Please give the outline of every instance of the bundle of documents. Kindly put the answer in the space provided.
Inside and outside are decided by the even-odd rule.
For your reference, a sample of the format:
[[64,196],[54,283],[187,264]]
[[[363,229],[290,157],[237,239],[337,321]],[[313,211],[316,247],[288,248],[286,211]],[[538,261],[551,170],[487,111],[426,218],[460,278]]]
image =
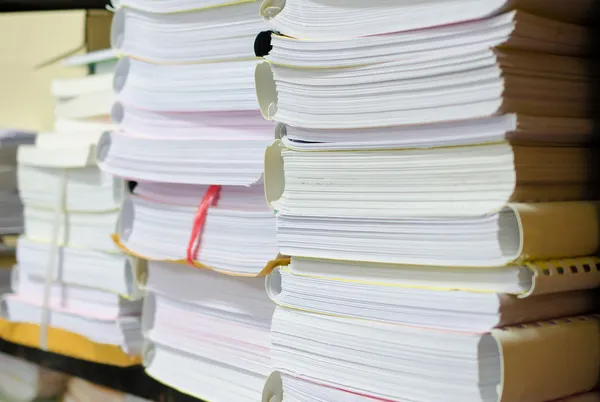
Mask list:
[[598,215],[597,205],[592,202],[566,202],[562,203],[522,203],[510,204],[498,212],[479,216],[466,216],[458,213],[434,218],[428,216],[399,218],[392,215],[387,219],[380,216],[372,218],[368,215],[338,216],[317,216],[283,213],[278,216],[278,239],[281,252],[288,255],[294,255],[349,260],[404,263],[424,265],[479,266],[495,266],[532,259],[551,259],[594,255],[599,248]]
[[[311,381],[303,380],[290,376],[277,373],[273,373],[269,378],[262,401],[281,401],[284,393],[287,395],[293,394],[305,396],[310,395],[310,400],[325,401],[346,401],[359,402],[388,401],[386,400],[367,396],[333,387],[325,387]],[[596,402],[600,401],[600,392],[590,392],[581,394],[554,401],[555,402]],[[296,400],[309,400],[307,399],[293,399]]]
[[264,291],[264,278],[237,278],[216,273],[206,270],[195,270],[182,264],[149,261],[147,295],[145,300],[143,325],[147,341],[143,357],[148,374],[183,392],[208,401],[259,401],[264,382],[271,369],[270,358],[270,327],[274,306]]
[[131,395],[107,388],[99,386],[79,378],[73,377],[68,381],[66,392],[61,400],[64,402],[148,402],[147,400]]
[[[336,150],[306,153],[303,147],[296,148],[293,140],[285,139],[278,148],[272,148],[273,153],[280,152],[267,161],[267,168],[271,170],[280,169],[285,176],[285,190],[278,200],[274,200],[274,207],[284,213],[292,209],[306,215],[337,214],[343,216],[351,216],[359,211],[361,215],[384,216],[442,216],[447,214],[462,215],[484,214],[499,210],[509,202],[586,200],[593,177],[590,167],[592,160],[592,150],[585,147],[512,146],[507,143],[488,144],[475,147],[457,147],[426,149],[401,149],[372,151],[366,150],[340,152]],[[267,183],[276,189],[282,186],[279,182]]]
[[118,103],[113,107],[113,121],[121,126],[122,132],[106,132],[99,141],[97,155],[98,161],[103,170],[118,176],[158,182],[199,184],[220,183],[227,185],[246,186],[259,182],[262,176],[263,168],[262,155],[266,146],[272,142],[273,125],[265,124],[258,111],[212,112],[190,113],[157,113],[128,108]]
[[[314,129],[368,128],[410,124],[439,123],[457,120],[489,118],[499,113],[511,113],[538,116],[537,122],[553,125],[556,118],[586,118],[590,112],[588,88],[590,82],[584,60],[576,58],[586,53],[586,31],[578,26],[537,18],[516,22],[512,17],[501,23],[510,27],[523,27],[525,34],[511,31],[497,42],[466,45],[460,40],[453,46],[446,40],[464,28],[468,37],[480,39],[477,30],[462,27],[466,24],[356,39],[345,42],[320,42],[293,40],[272,41],[273,55],[268,57],[275,65],[257,69],[257,88],[263,113],[282,123]],[[388,45],[393,56],[388,60],[369,59],[368,55]],[[293,68],[293,60],[279,59],[278,53],[294,56],[298,52],[304,61],[301,69]],[[335,47],[352,50],[348,55],[336,54]],[[494,19],[512,16],[513,12],[483,21],[495,25]],[[385,41],[399,41],[397,53]],[[423,42],[433,48],[423,54]],[[540,40],[547,37],[557,38],[555,42]],[[479,27],[482,21],[471,23]],[[319,57],[309,57],[314,51]],[[510,43],[514,36],[516,43]]]
[[44,344],[48,328],[55,328],[78,334],[98,344],[113,345],[122,349],[125,354],[132,356],[139,355],[142,346],[141,323],[142,293],[137,286],[138,264],[121,253],[110,237],[117,229],[119,209],[125,192],[124,182],[100,171],[95,165],[93,157],[95,139],[91,136],[78,137],[74,132],[39,135],[36,145],[20,146],[18,156],[19,167],[18,174],[19,188],[25,207],[25,233],[17,243],[18,267],[13,270],[13,293],[5,296],[2,314],[9,322],[39,325],[42,329],[40,343]]
[[79,138],[83,140],[91,139],[96,142],[103,132],[115,128],[110,120],[110,116],[115,97],[112,89],[113,85],[114,73],[116,66],[116,56],[111,49],[107,49],[71,57],[62,62],[68,67],[88,67],[90,74],[82,77],[54,79],[51,86],[51,91],[56,100],[55,114],[56,118],[54,128],[56,132],[64,134],[75,134]]
[[144,366],[151,376],[189,395],[216,402],[243,401],[254,402],[259,399],[264,382],[270,371],[269,332],[274,306],[265,293],[264,279],[254,277],[264,275],[278,259],[275,218],[264,198],[263,176],[264,152],[274,137],[276,123],[262,119],[254,85],[254,72],[258,62],[254,50],[255,36],[266,28],[259,12],[261,4],[256,1],[233,2],[218,0],[156,2],[147,0],[123,0],[112,3],[116,9],[112,29],[112,45],[122,56],[117,66],[113,86],[117,100],[110,115],[118,129],[103,134],[98,144],[96,158],[102,171],[128,180],[129,186],[122,207],[115,242],[127,254],[148,260],[148,291],[143,310],[143,327],[147,344],[143,353]]
[[[494,330],[487,334],[443,332],[370,321],[356,321],[301,312],[294,312],[278,308],[273,321],[272,357],[275,366],[285,366],[287,372],[308,382],[315,381],[327,388],[341,388],[347,391],[346,401],[356,394],[380,400],[475,401],[554,400],[556,396],[589,390],[595,387],[598,374],[597,353],[588,351],[597,343],[598,317],[583,317]],[[283,378],[284,400],[314,400],[309,398],[301,399],[311,388],[291,385],[288,389]],[[568,369],[572,376],[549,384],[541,379],[561,367]],[[535,374],[531,376],[531,368],[535,368]],[[355,347],[358,340],[362,347]],[[578,344],[564,347],[571,342]]]
[[257,33],[264,29],[264,25],[259,16],[260,2],[246,1],[235,3],[223,0],[211,1],[186,1],[180,0],[159,3],[145,0],[121,0],[114,17],[111,39],[113,48],[126,55],[158,63],[194,63],[212,61],[222,61],[254,57],[253,44]]
[[[346,317],[383,321],[403,325],[436,328],[452,331],[484,332],[494,327],[521,323],[594,312],[594,288],[600,285],[600,260],[593,258],[574,260],[557,260],[500,267],[457,268],[442,266],[429,267],[311,259],[294,257],[290,265],[279,269],[268,277],[267,286],[270,297],[279,305],[296,309]],[[349,299],[346,291],[351,288],[362,295],[360,299]],[[559,271],[569,270],[562,279]],[[465,292],[450,292],[454,289],[463,289]]]
[[[209,209],[202,229],[201,240],[196,255],[197,261],[220,272],[238,275],[255,276],[262,272],[266,262],[277,258],[275,218],[265,202],[262,186],[240,187],[225,186],[221,191],[218,206]],[[148,183],[140,182],[123,203],[119,228],[119,238],[124,248],[149,259],[177,261],[187,260],[190,238],[194,224],[198,202],[206,192],[208,186]]]
[[[584,24],[590,18],[591,4],[590,0],[577,0],[568,4],[559,1],[521,0],[496,0],[483,2],[468,0],[447,1],[441,0],[432,0],[425,3],[414,1],[395,3],[381,0],[367,4],[359,0],[344,8],[334,3],[315,0],[266,0],[261,7],[261,13],[273,29],[295,38],[319,40],[325,38],[340,40],[349,40],[353,38],[404,31],[419,30],[432,27],[440,27],[465,21],[482,20],[516,9],[531,13],[539,16],[571,23]],[[126,0],[122,3],[135,3],[135,0]]]
[[45,399],[55,398],[61,396],[66,384],[68,378],[66,375],[47,369],[26,361],[0,352],[0,400],[6,400],[12,402],[30,402]]
[[[331,2],[266,0],[260,12],[274,32],[258,51],[269,61],[258,65],[254,76],[262,116],[277,122],[276,141],[265,154],[265,189],[268,202],[277,212],[277,239],[281,254],[291,255],[291,264],[274,269],[267,278],[267,292],[277,306],[272,322],[271,353],[274,371],[264,386],[263,401],[284,401],[541,402],[571,397],[575,400],[593,400],[600,373],[598,349],[600,322],[595,301],[600,283],[600,239],[598,206],[591,197],[595,182],[590,146],[593,128],[590,85],[594,77],[588,61],[586,18],[591,2],[515,1],[437,1],[421,2],[353,1],[340,6]],[[556,379],[555,372],[567,370],[571,374]]]
[[51,89],[54,96],[59,100],[56,109],[56,114],[58,118],[74,119],[81,118],[90,118],[109,115],[114,99],[114,95],[112,91],[112,85],[113,75],[111,73],[98,75],[91,75],[79,78],[69,79],[58,79],[53,81]]
[[258,13],[260,4],[254,1],[232,4],[228,2],[192,2],[180,0],[161,4],[147,1],[121,1],[113,22],[112,33],[113,46],[124,55],[117,66],[114,85],[118,103],[113,106],[112,117],[120,129],[104,135],[100,142],[97,157],[103,170],[125,178],[166,183],[237,185],[249,186],[260,181],[262,175],[263,151],[273,138],[274,124],[261,119],[254,89],[254,72],[257,61],[254,55],[253,44],[256,35],[264,24]]
[[256,60],[241,60],[200,64],[168,65],[156,65],[126,57],[121,59],[115,78],[115,88],[119,102],[113,107],[112,116],[115,123],[119,124],[120,130],[105,135],[99,143],[98,160],[103,170],[125,177],[151,181],[200,184],[249,185],[259,181],[262,173],[262,156],[264,149],[272,140],[274,125],[262,119],[258,110],[253,79]]

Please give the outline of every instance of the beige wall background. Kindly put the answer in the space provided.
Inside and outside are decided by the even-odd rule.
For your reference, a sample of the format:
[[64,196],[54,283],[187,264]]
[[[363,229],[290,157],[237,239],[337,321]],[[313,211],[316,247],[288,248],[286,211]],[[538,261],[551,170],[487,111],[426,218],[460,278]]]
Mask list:
[[55,100],[49,92],[52,79],[83,76],[88,73],[87,67],[64,67],[60,62],[64,57],[110,47],[109,36],[112,13],[100,10],[89,11],[83,10],[63,11],[8,13],[0,14],[0,101],[0,128],[10,128],[39,131],[48,131],[53,129]]

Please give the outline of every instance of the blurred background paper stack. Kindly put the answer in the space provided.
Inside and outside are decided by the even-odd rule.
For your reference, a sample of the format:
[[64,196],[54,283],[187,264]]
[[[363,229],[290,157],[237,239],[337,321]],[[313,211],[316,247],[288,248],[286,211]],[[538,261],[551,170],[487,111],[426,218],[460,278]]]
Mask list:
[[0,356],[0,400],[14,402],[28,402],[48,400],[60,397],[64,391],[68,378],[66,375],[39,366],[19,358],[1,353]]
[[125,190],[123,181],[98,170],[95,161],[95,145],[103,130],[110,127],[109,116],[113,100],[111,89],[112,74],[109,70],[99,75],[83,75],[96,71],[88,65],[116,58],[112,52],[82,54],[81,50],[107,44],[112,14],[89,12],[86,37],[89,41],[96,37],[94,44],[73,51],[77,59],[65,59],[65,71],[73,70],[82,72],[78,78],[57,78],[46,89],[56,95],[56,132],[45,132],[38,135],[34,145],[20,146],[18,153],[18,186],[24,206],[24,232],[17,244],[18,265],[12,272],[12,292],[3,300],[3,336],[10,341],[83,359],[120,366],[126,366],[138,363],[142,344],[141,323],[142,292],[137,288],[138,264],[120,252],[110,237],[116,232],[119,212]]
[[[513,401],[544,402],[587,392],[598,386],[600,325],[595,302],[600,279],[598,207],[593,197],[596,182],[591,148],[593,100],[589,89],[597,73],[589,68],[586,20],[591,2],[504,1],[472,2],[467,0],[418,2],[352,1],[340,6],[320,0],[264,1],[260,11],[275,32],[257,51],[270,61],[256,66],[256,88],[263,116],[278,122],[279,139],[265,153],[265,186],[268,203],[277,211],[277,238],[281,253],[291,256],[291,264],[274,270],[267,278],[268,295],[278,304],[272,323],[271,353],[275,371],[266,385],[262,400],[311,401],[407,401],[422,402]],[[566,370],[570,374],[556,379],[555,372]]]
[[[13,293],[5,299],[5,313],[10,321],[53,327],[79,334],[99,344],[113,345],[117,357],[121,348],[125,353],[116,360],[130,361],[129,356],[138,356],[141,346],[140,315],[142,294],[137,290],[135,266],[113,243],[111,236],[117,229],[119,209],[125,189],[122,181],[98,170],[93,159],[94,143],[61,141],[60,134],[48,134],[39,137],[36,145],[19,148],[19,187],[25,206],[25,233],[19,240],[17,249],[19,268],[14,276]],[[111,360],[110,355],[97,358]]]
[[65,59],[62,63],[73,68],[84,66],[88,68],[90,74],[83,77],[58,79],[52,81],[51,91],[57,102],[55,111],[56,119],[54,128],[56,132],[65,134],[76,133],[79,138],[91,137],[97,142],[102,132],[113,129],[110,119],[110,113],[115,98],[112,89],[112,84],[116,62],[116,55],[111,49],[75,56]]
[[101,137],[96,154],[100,168],[105,172],[129,180],[129,192],[123,204],[117,241],[125,252],[148,260],[147,295],[144,308],[143,326],[147,342],[143,355],[147,373],[160,381],[193,396],[212,401],[255,401],[259,399],[263,383],[270,370],[269,351],[269,327],[274,306],[264,291],[263,279],[254,277],[263,275],[278,256],[275,238],[275,218],[264,198],[262,180],[264,149],[272,142],[275,124],[262,119],[254,88],[254,69],[259,61],[252,50],[255,37],[265,26],[259,14],[259,1],[234,2],[219,0],[157,2],[145,0],[118,1],[112,28],[112,45],[121,56],[113,81],[117,100],[112,110],[112,118],[119,128]]
[[68,67],[87,66],[88,68],[89,75],[95,75],[114,74],[118,60],[118,55],[113,48],[102,48],[102,49],[91,51],[87,53],[75,55],[62,60],[61,64]]

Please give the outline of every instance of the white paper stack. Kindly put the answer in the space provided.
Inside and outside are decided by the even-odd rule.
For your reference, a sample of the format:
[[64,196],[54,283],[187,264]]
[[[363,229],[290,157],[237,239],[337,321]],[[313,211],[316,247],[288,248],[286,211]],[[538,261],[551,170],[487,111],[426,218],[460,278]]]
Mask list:
[[277,259],[275,218],[264,198],[263,179],[264,150],[273,141],[275,124],[262,118],[254,86],[254,72],[258,62],[253,47],[256,35],[266,27],[259,13],[260,3],[255,1],[232,2],[224,0],[175,1],[124,0],[117,3],[112,30],[112,45],[122,55],[112,84],[118,100],[112,110],[112,118],[119,128],[101,137],[96,154],[99,165],[103,171],[128,180],[130,185],[121,210],[118,232],[119,246],[128,253],[149,260],[148,294],[144,309],[145,334],[148,342],[143,355],[147,372],[156,379],[193,396],[216,402],[244,401],[253,402],[259,399],[264,381],[270,372],[269,335],[273,304],[266,295],[262,279],[252,278],[266,273],[271,261]]
[[[225,186],[221,192],[218,206],[209,209],[202,231],[202,236],[198,253],[198,261],[215,270],[233,275],[256,276],[262,272],[266,262],[277,257],[277,247],[275,239],[275,217],[264,201],[264,194],[262,186],[241,187]],[[147,183],[140,182],[123,203],[119,233],[120,240],[126,248],[149,259],[177,261],[186,261],[189,240],[197,209],[198,200],[205,194],[207,186]]]
[[57,79],[52,82],[52,94],[58,99],[58,103],[56,107],[56,114],[58,118],[67,119],[72,119],[91,118],[99,116],[105,116],[109,113],[114,101],[114,95],[112,91],[112,84],[113,74],[108,73],[106,74],[85,76],[80,78],[64,79]]
[[12,402],[30,402],[60,397],[65,388],[68,378],[66,375],[39,366],[21,359],[2,353],[0,355],[0,399]]
[[242,401],[256,401],[260,399],[262,386],[271,369],[270,356],[270,327],[274,306],[264,291],[264,280],[260,278],[237,278],[216,273],[206,270],[194,270],[182,264],[149,261],[148,291],[144,308],[144,329],[148,342],[144,355],[144,362],[148,374],[187,394],[211,401],[237,400]]
[[80,66],[85,65],[89,66],[89,70],[90,74],[94,74],[101,75],[107,73],[114,73],[118,59],[118,54],[112,47],[107,49],[99,50],[83,54],[72,56],[62,60],[61,63],[66,66]]
[[6,296],[3,302],[4,313],[9,321],[42,324],[42,309],[48,308],[50,312],[49,325],[55,328],[60,328],[83,336],[96,343],[120,346],[127,353],[131,355],[138,355],[141,349],[140,316],[142,304],[141,300],[133,301],[126,300],[118,295],[103,290],[67,284],[53,284],[49,290],[49,299],[46,305],[44,299],[45,281],[20,274],[19,270],[14,270],[13,293]]
[[226,1],[194,2],[178,1],[159,3],[148,1],[121,1],[113,22],[112,37],[114,47],[124,54],[117,68],[114,84],[118,102],[113,108],[113,121],[119,125],[119,130],[105,134],[99,145],[98,159],[103,170],[126,178],[167,183],[238,185],[248,186],[260,181],[262,174],[262,153],[273,137],[273,123],[264,121],[260,116],[254,88],[254,71],[257,61],[253,51],[254,38],[264,25],[258,13],[260,4],[254,1],[232,4]]
[[[108,117],[113,103],[111,61],[116,58],[111,49],[70,58],[63,62],[68,65],[90,65],[90,75],[78,79],[54,80],[51,91],[57,98],[56,132],[39,134],[34,145],[20,146],[18,153],[18,186],[24,205],[25,231],[17,243],[17,267],[13,270],[12,293],[5,297],[3,304],[3,314],[9,321],[38,324],[42,327],[42,339],[45,327],[53,327],[79,334],[96,343],[119,346],[127,354],[135,356],[140,354],[142,345],[141,316],[143,292],[139,289],[140,265],[119,250],[112,237],[118,230],[119,211],[126,191],[124,182],[98,169],[95,159],[96,144],[103,131],[112,127]],[[92,68],[100,64],[106,64],[104,69]]]
[[[278,304],[272,322],[271,353],[274,372],[265,385],[263,401],[325,402],[354,401],[469,402],[546,402],[594,390],[600,374],[598,347],[600,328],[594,300],[600,283],[600,235],[597,204],[589,201],[594,182],[589,145],[593,130],[590,85],[594,78],[586,58],[588,33],[584,26],[591,2],[517,1],[416,1],[354,0],[338,4],[319,0],[264,1],[260,12],[274,31],[270,41],[262,40],[267,61],[256,68],[257,93],[263,116],[278,122],[278,138],[265,155],[265,185],[267,200],[277,212],[277,238],[281,253],[291,256],[291,264],[275,269],[267,278],[268,295]],[[569,377],[555,379],[553,372],[569,370]]]
[[90,69],[90,74],[82,77],[66,79],[56,79],[52,81],[51,91],[56,100],[56,113],[55,131],[62,133],[76,133],[80,137],[88,136],[97,140],[102,131],[113,129],[109,116],[115,99],[112,89],[112,85],[116,63],[116,54],[110,49],[74,56],[64,60],[63,64],[70,66],[88,65]]
[[49,327],[58,328],[83,336],[96,343],[119,346],[127,355],[140,355],[142,344],[141,324],[142,294],[138,286],[139,265],[120,251],[110,236],[116,233],[120,207],[125,193],[125,183],[99,170],[94,161],[95,146],[99,128],[95,126],[86,132],[87,123],[81,122],[81,131],[39,134],[35,145],[21,146],[18,152],[18,185],[24,205],[25,229],[17,244],[17,266],[13,271],[13,291],[3,299],[3,317],[12,322],[39,324],[42,328]]

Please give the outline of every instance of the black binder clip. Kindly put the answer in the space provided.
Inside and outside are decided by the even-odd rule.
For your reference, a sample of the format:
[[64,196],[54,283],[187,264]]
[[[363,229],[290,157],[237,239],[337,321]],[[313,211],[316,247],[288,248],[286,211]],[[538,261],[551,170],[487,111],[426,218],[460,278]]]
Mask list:
[[136,181],[127,181],[127,185],[129,192],[130,193],[132,194],[137,186],[138,184],[138,182]]
[[272,49],[271,40],[271,35],[274,31],[261,31],[257,36],[254,43],[254,50],[256,57],[263,57],[269,54]]

